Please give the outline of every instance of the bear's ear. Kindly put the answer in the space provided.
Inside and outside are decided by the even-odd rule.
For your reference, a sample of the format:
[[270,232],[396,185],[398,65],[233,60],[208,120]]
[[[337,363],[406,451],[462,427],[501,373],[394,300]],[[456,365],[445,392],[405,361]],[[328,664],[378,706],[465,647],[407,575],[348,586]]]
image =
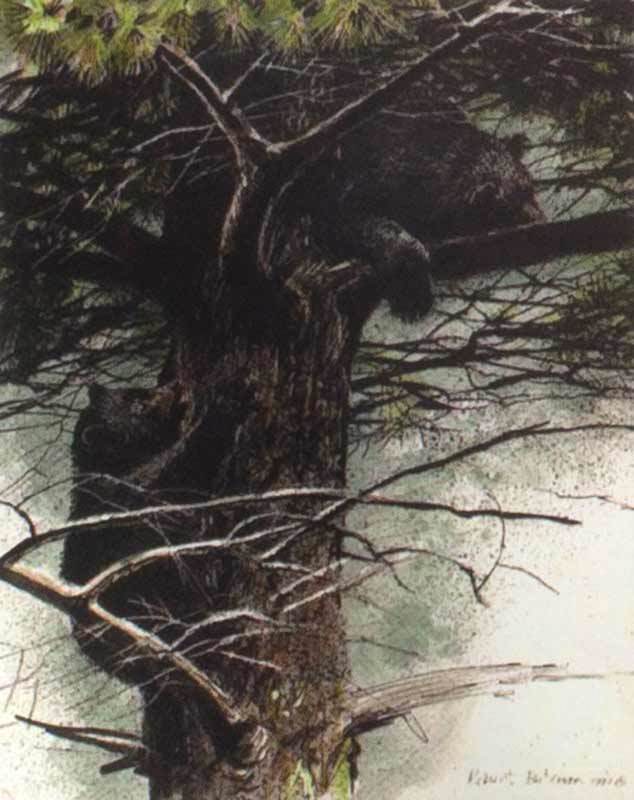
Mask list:
[[[112,447],[113,442],[112,435],[107,426],[103,425],[87,425],[81,432],[79,439],[79,445],[85,451],[89,452],[94,451],[101,452],[105,452],[108,447]],[[129,439],[129,434],[124,432],[125,435],[118,437],[122,440],[116,443],[119,445],[124,445],[128,443]]]
[[500,199],[499,194],[500,194],[499,187],[494,182],[490,181],[479,185],[470,192],[466,199],[469,205],[477,205],[482,208],[494,203]]
[[97,383],[93,383],[88,386],[88,394],[90,402],[93,403],[97,402],[104,397],[107,393],[107,389],[99,384]]
[[501,138],[511,155],[518,160],[521,160],[530,145],[530,138],[524,133],[522,132]]

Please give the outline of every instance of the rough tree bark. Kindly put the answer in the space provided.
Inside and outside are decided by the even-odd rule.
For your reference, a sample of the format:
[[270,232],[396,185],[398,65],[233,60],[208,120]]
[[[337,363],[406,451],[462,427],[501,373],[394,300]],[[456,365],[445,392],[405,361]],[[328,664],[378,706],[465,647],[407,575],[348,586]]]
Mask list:
[[[347,746],[343,737],[348,673],[342,612],[337,592],[328,591],[304,604],[302,599],[331,587],[337,576],[331,565],[337,558],[338,534],[326,526],[308,527],[302,532],[269,539],[214,561],[212,608],[230,611],[246,606],[280,625],[280,631],[262,625],[256,636],[231,646],[234,658],[202,657],[199,664],[231,698],[241,721],[236,727],[211,724],[199,699],[181,688],[162,691],[155,680],[146,688],[145,740],[153,756],[150,777],[153,798],[193,798],[302,796],[302,782],[289,792],[300,765],[311,774],[318,796],[327,790]],[[357,334],[339,308],[337,291],[323,291],[323,278],[307,269],[305,286],[296,280],[285,301],[272,308],[266,296],[250,297],[249,325],[239,324],[218,346],[215,332],[229,324],[216,313],[212,329],[183,337],[171,364],[172,378],[192,400],[183,450],[158,481],[211,496],[259,492],[294,486],[342,487],[344,483],[350,366]],[[239,514],[209,519],[204,526],[205,536],[224,537],[254,511],[242,510]],[[286,515],[308,515],[316,509],[304,502],[269,509],[282,522]],[[311,578],[288,590],[298,570]],[[296,610],[284,611],[296,602],[300,603]],[[174,741],[175,728],[182,740]]]
[[[310,522],[320,508],[314,501],[299,500],[273,504],[254,504],[232,512],[190,515],[189,525],[158,519],[160,535],[144,530],[104,533],[105,555],[99,557],[80,533],[69,536],[66,548],[66,578],[88,581],[108,563],[108,533],[118,558],[145,547],[225,539],[226,547],[160,562],[134,571],[103,592],[103,605],[122,618],[136,620],[190,660],[212,682],[231,709],[230,718],[187,680],[137,648],[132,650],[89,618],[84,609],[75,609],[76,629],[86,652],[104,667],[140,686],[144,699],[144,742],[148,755],[141,769],[149,775],[152,799],[319,797],[337,781],[343,798],[348,796],[356,749],[348,734],[348,670],[344,625],[338,588],[340,536],[337,526]],[[245,254],[234,252],[228,267],[216,271],[214,292],[202,292],[191,318],[178,320],[172,349],[157,388],[143,394],[145,409],[178,408],[178,431],[164,448],[136,465],[111,460],[99,439],[99,392],[92,391],[92,403],[78,427],[78,446],[86,445],[94,476],[78,473],[77,516],[117,506],[134,507],[160,500],[177,501],[265,492],[299,486],[342,488],[345,480],[351,366],[362,323],[385,290],[385,269],[359,263],[298,263],[283,283],[260,282],[257,290],[233,285],[235,258],[254,256],[247,246]],[[384,246],[394,257],[391,268],[412,267],[402,253],[414,251],[426,271],[427,252],[405,234],[401,243],[391,226]],[[103,480],[107,473],[117,479],[109,490]],[[253,535],[251,543],[236,535],[239,530]]]

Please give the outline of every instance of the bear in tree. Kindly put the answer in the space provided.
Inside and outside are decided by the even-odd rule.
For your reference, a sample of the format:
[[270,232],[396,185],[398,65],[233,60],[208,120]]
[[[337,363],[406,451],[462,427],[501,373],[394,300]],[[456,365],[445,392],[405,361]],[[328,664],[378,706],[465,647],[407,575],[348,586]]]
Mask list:
[[[74,432],[72,451],[75,478],[71,501],[71,518],[76,519],[99,514],[120,512],[151,504],[142,480],[136,479],[134,472],[178,440],[180,419],[183,414],[170,387],[162,387],[157,390],[135,388],[129,389],[111,389],[95,384],[89,388],[89,404],[80,414]],[[80,532],[66,537],[62,567],[63,578],[82,584],[113,562],[113,553],[122,558],[146,547],[160,545],[159,537],[145,532],[141,541],[137,541],[138,532],[124,530],[111,532],[107,537],[93,537],[90,543],[90,558],[86,557],[86,539]]]
[[[89,404],[80,414],[75,427],[72,445],[74,480],[71,502],[71,519],[128,511],[149,506],[166,498],[152,494],[150,474],[160,470],[162,460],[179,441],[184,409],[177,387],[166,385],[153,389],[132,388],[112,389],[95,384],[89,387]],[[161,525],[141,524],[111,529],[93,534],[82,532],[70,533],[65,540],[61,568],[62,578],[78,584],[84,584],[115,562],[137,553],[177,541],[177,534],[162,521]],[[157,613],[179,613],[178,605],[186,580],[181,565],[163,561],[145,568],[139,575],[126,578],[104,593],[103,602],[113,612],[127,617],[148,616]],[[74,622],[73,632],[83,651],[102,668],[129,682],[140,683],[148,677],[143,665],[127,653],[116,637],[77,617]],[[172,598],[172,603],[164,604],[165,597]]]
[[[543,220],[530,176],[512,145],[480,130],[463,119],[435,120],[433,115],[386,112],[350,133],[333,153],[323,158],[297,183],[279,223],[272,256],[293,266],[303,252],[315,260],[333,264],[342,259],[357,259],[371,264],[371,278],[362,285],[363,298],[355,294],[355,287],[340,305],[358,328],[378,301],[386,298],[395,314],[412,321],[426,314],[433,300],[428,243],[457,236],[484,233],[493,229]],[[183,440],[185,405],[175,384],[165,384],[153,389],[108,389],[92,386],[88,406],[78,418],[73,445],[75,481],[71,516],[75,518],[151,505],[154,492],[166,484],[155,479]],[[231,573],[226,560],[219,580],[211,563],[161,562],[117,584],[104,599],[115,613],[151,615],[162,604],[167,617],[192,619],[193,597],[200,595],[201,609],[209,608],[210,594],[217,598]],[[61,571],[64,579],[83,584],[114,562],[145,549],[177,541],[179,526],[172,533],[167,526],[141,525],[102,532],[69,534],[65,542]],[[103,668],[135,683],[145,680],[142,670],[124,667],[115,642],[91,632],[90,626],[78,619],[73,629],[84,651]],[[222,430],[213,440],[222,444]]]
[[426,112],[385,111],[344,138],[334,154],[320,161],[304,180],[292,201],[296,216],[308,221],[313,245],[329,259],[362,258],[373,264],[376,282],[373,288],[380,299],[387,299],[394,314],[410,322],[420,318],[428,312],[434,299],[429,274],[429,243],[545,220],[537,199],[531,175],[519,159],[525,140],[521,134],[502,140],[475,127],[463,117],[436,115]]

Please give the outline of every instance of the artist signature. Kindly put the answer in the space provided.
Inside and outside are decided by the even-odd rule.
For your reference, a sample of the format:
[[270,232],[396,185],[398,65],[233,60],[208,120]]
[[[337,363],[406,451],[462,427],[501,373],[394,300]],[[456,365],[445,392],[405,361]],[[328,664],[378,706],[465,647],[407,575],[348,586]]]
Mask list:
[[467,785],[482,787],[505,786],[549,786],[588,787],[596,789],[619,788],[627,786],[628,782],[625,775],[607,770],[597,770],[596,773],[581,774],[563,769],[559,770],[550,768],[518,770],[511,769],[492,771],[476,768],[471,768],[468,773],[466,781]]

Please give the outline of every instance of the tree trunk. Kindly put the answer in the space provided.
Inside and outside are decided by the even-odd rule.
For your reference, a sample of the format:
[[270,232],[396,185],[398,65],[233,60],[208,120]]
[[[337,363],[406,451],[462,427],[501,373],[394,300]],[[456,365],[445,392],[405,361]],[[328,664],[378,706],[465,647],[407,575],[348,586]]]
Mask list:
[[[230,721],[174,670],[157,671],[156,663],[141,685],[144,702],[144,741],[150,754],[147,765],[151,800],[217,800],[230,797],[263,800],[317,798],[330,789],[333,797],[349,798],[356,746],[345,737],[349,669],[345,645],[345,628],[338,588],[340,536],[332,524],[310,522],[320,505],[306,498],[267,504],[255,501],[232,511],[189,517],[186,525],[161,521],[162,535],[172,543],[225,538],[227,546],[139,572],[117,585],[109,600],[117,613],[130,617],[139,611],[130,599],[140,594],[146,614],[138,619],[211,678],[236,713]],[[193,324],[180,332],[164,374],[165,386],[177,392],[185,408],[178,442],[125,478],[168,499],[204,499],[298,487],[344,487],[351,362],[365,308],[353,316],[339,287],[326,285],[323,268],[309,265],[296,271],[271,308],[269,298],[252,298],[260,305],[235,316],[235,306],[217,307],[212,325]]]

